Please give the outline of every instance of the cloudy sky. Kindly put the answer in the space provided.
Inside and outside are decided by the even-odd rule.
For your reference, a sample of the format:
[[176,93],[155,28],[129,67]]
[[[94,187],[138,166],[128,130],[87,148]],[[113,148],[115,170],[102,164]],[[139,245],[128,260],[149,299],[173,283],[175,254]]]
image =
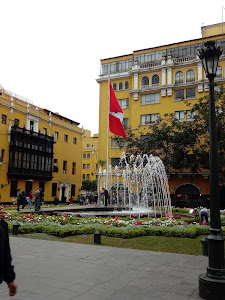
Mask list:
[[[99,86],[96,80],[100,73],[100,59],[128,54],[136,50],[197,38],[201,37],[201,26],[213,24],[222,22],[222,6],[225,6],[225,0],[204,1],[200,0],[179,1],[173,0],[150,1],[116,0],[112,1],[102,0],[88,0],[84,1],[68,0],[0,0],[0,9],[1,13],[0,22],[0,39],[1,43],[0,52],[1,57],[0,72],[0,84],[6,89],[30,99],[34,104],[60,114],[80,123],[80,125],[94,133],[98,133],[99,97]],[[225,22],[225,9],[223,19]]]

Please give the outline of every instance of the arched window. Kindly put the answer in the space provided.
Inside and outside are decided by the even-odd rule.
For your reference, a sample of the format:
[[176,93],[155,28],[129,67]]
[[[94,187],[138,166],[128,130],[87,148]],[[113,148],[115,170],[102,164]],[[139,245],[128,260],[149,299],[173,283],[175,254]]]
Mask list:
[[117,84],[115,82],[113,85],[113,90],[116,91],[117,89]]
[[216,75],[217,78],[222,78],[222,67],[218,65]]
[[186,74],[186,83],[193,82],[195,81],[195,74],[194,70],[191,69],[187,71]]
[[125,83],[125,89],[129,89],[129,82],[127,80]]
[[86,154],[83,154],[83,159],[86,159]]
[[175,74],[175,84],[178,84],[183,83],[183,72],[179,71]]
[[154,75],[152,78],[152,87],[156,87],[159,86],[159,76],[158,75]]
[[122,90],[123,88],[123,83],[121,81],[119,84],[119,90]]
[[144,76],[141,81],[141,88],[149,88],[149,78],[146,76]]
[[87,159],[90,159],[90,154],[88,152],[87,157]]

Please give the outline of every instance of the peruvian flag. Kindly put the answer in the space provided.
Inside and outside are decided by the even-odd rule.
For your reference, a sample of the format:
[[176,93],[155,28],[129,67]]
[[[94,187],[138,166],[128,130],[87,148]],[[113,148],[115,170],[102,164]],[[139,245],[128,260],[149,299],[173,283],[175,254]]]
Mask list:
[[110,86],[109,113],[109,130],[113,133],[122,137],[126,139],[126,134],[122,124],[124,114],[121,108],[115,95],[115,94],[110,81]]

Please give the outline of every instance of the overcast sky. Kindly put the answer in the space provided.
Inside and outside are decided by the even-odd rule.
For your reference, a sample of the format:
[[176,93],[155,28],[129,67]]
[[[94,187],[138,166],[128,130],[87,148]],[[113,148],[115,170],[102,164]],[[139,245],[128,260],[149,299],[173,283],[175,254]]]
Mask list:
[[136,50],[193,39],[201,37],[201,26],[213,24],[222,22],[222,5],[225,6],[225,0],[200,0],[178,1],[172,0],[150,1],[116,0],[112,1],[102,0],[89,0],[83,1],[69,0],[0,0],[0,9],[1,13],[0,22],[1,59],[0,70],[0,83],[4,88],[30,99],[35,105],[56,112],[77,122],[86,129],[91,130],[93,134],[98,132],[99,98],[99,85],[96,81],[100,73],[100,59],[128,54]]

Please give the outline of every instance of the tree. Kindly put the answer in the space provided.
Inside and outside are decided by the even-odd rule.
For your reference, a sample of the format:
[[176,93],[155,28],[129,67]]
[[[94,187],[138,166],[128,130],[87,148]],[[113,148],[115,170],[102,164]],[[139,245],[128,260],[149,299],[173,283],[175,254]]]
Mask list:
[[82,181],[82,185],[81,189],[87,191],[92,192],[96,192],[97,190],[97,180],[92,180],[94,181],[88,180],[84,180]]
[[[128,155],[147,154],[158,155],[163,161],[168,172],[180,172],[183,170],[191,171],[193,174],[209,168],[209,137],[208,126],[209,122],[208,95],[199,99],[197,103],[190,109],[191,103],[184,100],[186,104],[189,116],[192,115],[193,121],[180,122],[179,120],[176,120],[174,114],[166,114],[163,118],[159,118],[156,123],[150,126],[146,132],[142,133],[140,127],[134,130],[129,129],[127,133],[127,143],[126,154]],[[224,120],[225,106],[225,94],[222,86],[219,91],[215,93],[215,102],[217,111],[217,130],[218,148],[219,164],[221,172],[225,166],[225,124]]]

